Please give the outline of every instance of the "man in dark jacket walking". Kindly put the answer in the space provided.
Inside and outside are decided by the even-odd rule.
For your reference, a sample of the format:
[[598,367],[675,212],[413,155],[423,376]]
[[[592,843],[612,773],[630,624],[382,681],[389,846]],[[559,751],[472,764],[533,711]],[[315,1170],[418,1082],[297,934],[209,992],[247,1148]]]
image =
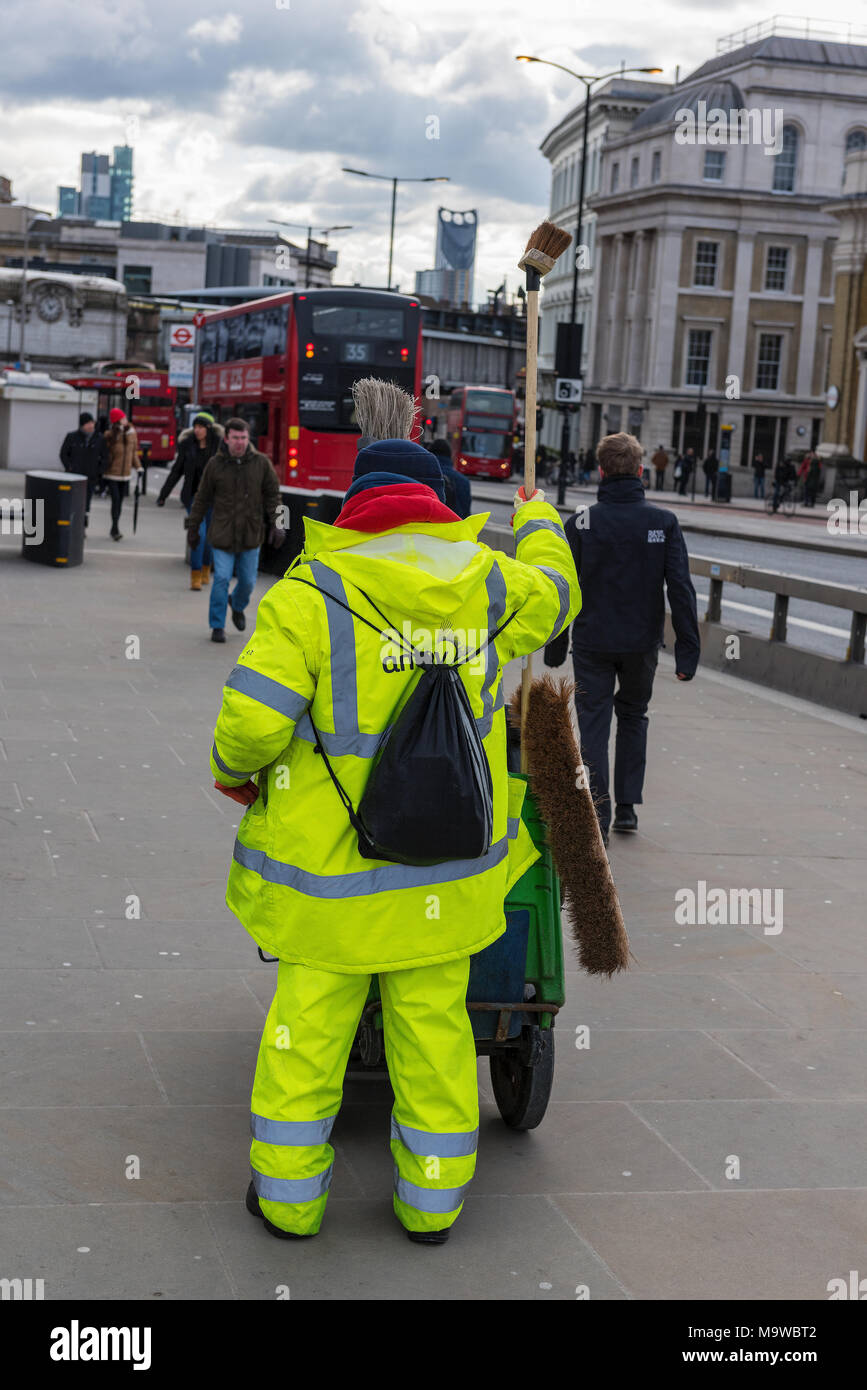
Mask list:
[[60,459],[66,472],[80,473],[86,477],[86,498],[85,527],[88,523],[92,495],[99,482],[108,460],[108,455],[105,440],[96,430],[94,418],[89,412],[80,414],[78,429],[67,433],[60,448]]
[[[611,821],[608,748],[612,711],[617,715],[614,779],[616,811],[612,828],[620,832],[637,830],[635,806],[642,802],[648,722],[647,715],[664,627],[666,589],[675,633],[675,667],[678,680],[691,681],[698,665],[700,646],[695,593],[690,577],[687,551],[675,513],[647,502],[642,482],[642,446],[632,435],[620,433],[604,437],[597,450],[601,477],[597,503],[567,520],[566,527],[583,595],[583,607],[572,628],[576,699],[581,747],[605,843]],[[564,634],[546,648],[546,664],[558,666],[565,660],[569,640]]]
[[[206,464],[187,519],[188,536],[191,549],[197,544],[201,523],[210,509],[212,515],[206,537],[213,550],[213,583],[210,596],[209,617],[212,641],[225,643],[225,622],[227,601],[231,606],[233,624],[240,632],[246,628],[245,609],[251,596],[258,569],[259,550],[265,538],[267,524],[270,544],[279,548],[286,536],[278,524],[280,493],[278,479],[270,460],[251,446],[247,422],[238,417],[227,420],[225,439],[216,453]],[[229,585],[234,572],[238,581],[229,599]]]
[[434,440],[428,447],[429,452],[436,456],[443,476],[445,488],[445,505],[463,520],[470,515],[472,504],[471,486],[468,479],[453,467],[451,453],[447,440]]

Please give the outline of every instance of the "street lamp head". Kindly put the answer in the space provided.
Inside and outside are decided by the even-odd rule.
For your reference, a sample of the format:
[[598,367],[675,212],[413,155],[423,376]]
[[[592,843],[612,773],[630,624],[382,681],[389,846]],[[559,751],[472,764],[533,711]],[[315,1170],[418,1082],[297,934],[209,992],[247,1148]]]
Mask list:
[[526,55],[516,55],[516,61],[536,62],[543,61],[538,58]]
[[653,74],[659,74],[663,72],[663,69],[659,67],[642,67],[637,70],[642,73]]

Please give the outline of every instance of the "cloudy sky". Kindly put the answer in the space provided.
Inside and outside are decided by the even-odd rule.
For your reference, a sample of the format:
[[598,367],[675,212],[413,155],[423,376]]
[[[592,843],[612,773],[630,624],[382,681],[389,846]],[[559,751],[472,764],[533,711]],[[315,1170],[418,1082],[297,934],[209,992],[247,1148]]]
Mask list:
[[[547,209],[548,164],[537,149],[542,137],[575,101],[575,83],[548,67],[516,64],[513,55],[527,51],[589,73],[636,65],[661,66],[664,80],[686,74],[716,52],[716,39],[767,17],[750,2],[721,5],[712,0],[611,0],[607,6],[579,0],[549,0],[531,5],[498,0],[122,0],[3,0],[4,61],[0,78],[0,173],[12,178],[15,197],[54,212],[57,184],[77,184],[79,152],[129,142],[135,148],[135,217],[224,226],[265,226],[269,217],[324,225],[350,222],[353,229],[332,239],[340,254],[339,281],[385,283],[390,187],[340,173],[343,164],[391,175],[449,175],[451,185],[406,185],[399,194],[394,281],[411,290],[414,270],[432,265],[436,206],[479,210],[476,298],[508,276],[511,290],[518,284],[516,262],[528,233]],[[834,0],[833,18],[867,26],[863,0]]]

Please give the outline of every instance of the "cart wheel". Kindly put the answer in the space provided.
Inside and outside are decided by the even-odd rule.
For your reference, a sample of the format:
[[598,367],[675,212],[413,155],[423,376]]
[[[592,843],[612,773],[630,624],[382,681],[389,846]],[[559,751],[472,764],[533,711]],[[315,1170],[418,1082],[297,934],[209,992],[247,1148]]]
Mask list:
[[513,1129],[523,1131],[537,1127],[544,1117],[552,1089],[554,1068],[554,1044],[553,1031],[534,1028],[533,1049],[538,1055],[534,1065],[523,1060],[526,1048],[505,1049],[490,1055],[490,1071],[495,1100],[504,1122]]

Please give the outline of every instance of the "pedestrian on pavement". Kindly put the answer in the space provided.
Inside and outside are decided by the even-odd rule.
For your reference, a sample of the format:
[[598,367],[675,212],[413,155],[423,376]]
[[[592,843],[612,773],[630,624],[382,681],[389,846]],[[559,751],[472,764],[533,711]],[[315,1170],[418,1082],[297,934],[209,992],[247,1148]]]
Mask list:
[[717,478],[719,471],[719,460],[715,451],[711,449],[702,465],[705,476],[705,484],[704,497],[711,496],[712,500],[716,501],[717,483]]
[[822,461],[818,454],[813,452],[808,455],[809,462],[804,481],[804,499],[806,507],[815,507],[816,498],[822,486]]
[[651,461],[655,474],[655,487],[657,491],[664,491],[665,478],[665,474],[668,463],[668,454],[661,442],[653,455]]
[[[570,517],[565,526],[583,593],[583,607],[572,627],[572,651],[581,750],[605,843],[611,826],[609,783],[609,738],[612,712],[617,718],[614,773],[615,831],[636,831],[638,823],[635,806],[642,802],[646,760],[648,717],[659,648],[663,644],[666,590],[675,634],[675,671],[680,682],[693,679],[701,653],[696,602],[685,542],[675,514],[648,501],[641,483],[642,445],[630,434],[618,433],[601,440],[598,452],[601,476],[597,502],[580,518]],[[546,664],[559,667],[566,658],[569,634],[565,633],[545,653]]]
[[592,445],[587,448],[585,459],[585,466],[586,478],[588,481],[592,479],[592,475],[597,466],[596,453]]
[[109,413],[109,427],[104,436],[108,460],[103,476],[109,490],[111,502],[111,538],[117,542],[123,538],[119,528],[119,524],[123,503],[129,492],[130,480],[135,486],[140,466],[138,460],[138,442],[136,432],[121,408],[112,408]]
[[[558,634],[581,600],[559,513],[539,493],[515,495],[516,559],[478,543],[476,520],[460,520],[447,508],[436,456],[412,441],[392,439],[373,443],[357,454],[353,483],[334,526],[309,521],[302,561],[269,589],[259,604],[255,632],[226,683],[210,761],[217,789],[248,806],[236,838],[226,900],[261,950],[278,958],[277,987],[262,1037],[252,1095],[250,1210],[275,1237],[314,1236],[321,1226],[335,1157],[329,1138],[341,1103],[344,1075],[373,974],[378,974],[386,1053],[394,1095],[391,1128],[395,1215],[412,1241],[442,1245],[460,1213],[474,1171],[479,1127],[476,1049],[466,1002],[470,957],[502,935],[506,892],[537,856],[520,817],[520,789],[507,773],[505,712],[500,694],[502,667]],[[374,861],[360,853],[345,802],[357,807],[389,728],[417,681],[416,663],[393,638],[408,630],[438,653],[446,634],[488,654],[456,667],[477,726],[492,791],[490,850],[436,863]],[[466,784],[471,770],[453,765],[454,789]]]
[[443,478],[445,490],[445,505],[458,516],[463,519],[469,516],[472,508],[472,498],[471,485],[468,478],[453,467],[451,452],[447,440],[435,440],[426,447],[437,458]]
[[767,463],[762,452],[758,451],[755,455],[753,461],[752,469],[754,477],[754,488],[753,495],[756,499],[765,497],[765,476],[767,469]]
[[779,459],[774,469],[773,480],[772,510],[776,513],[787,490],[793,486],[797,477],[794,465],[788,458],[784,457]]
[[[178,481],[182,478],[181,500],[188,516],[206,464],[217,452],[224,438],[224,431],[211,414],[203,411],[195,416],[191,427],[181,432],[173,466],[157,498],[157,506],[162,508]],[[211,517],[209,511],[203,519],[196,546],[190,550],[190,589],[199,590],[209,582],[212,563],[212,549],[205,536]]]
[[[267,523],[269,543],[278,549],[285,539],[285,532],[277,525],[281,500],[278,479],[270,460],[251,446],[247,422],[239,418],[230,418],[225,424],[225,436],[216,453],[206,464],[187,519],[188,540],[192,551],[199,542],[200,531],[205,515],[212,513],[206,537],[213,551],[213,579],[209,608],[209,620],[212,642],[226,642],[225,627],[227,603],[230,603],[233,624],[240,632],[246,628],[245,610],[251,596],[258,570],[259,550],[265,538]],[[228,586],[234,573],[237,581],[230,599]]]
[[693,448],[689,448],[679,457],[675,466],[675,477],[678,481],[677,490],[680,495],[685,496],[687,492],[689,483],[696,465],[695,454]]
[[583,448],[578,451],[578,480],[580,486],[587,482],[586,459],[586,452]]
[[107,450],[105,440],[96,430],[94,418],[88,411],[79,415],[79,425],[77,429],[66,434],[60,449],[60,459],[66,471],[84,475],[86,479],[86,504],[84,524],[88,526],[91,500],[107,465]]

